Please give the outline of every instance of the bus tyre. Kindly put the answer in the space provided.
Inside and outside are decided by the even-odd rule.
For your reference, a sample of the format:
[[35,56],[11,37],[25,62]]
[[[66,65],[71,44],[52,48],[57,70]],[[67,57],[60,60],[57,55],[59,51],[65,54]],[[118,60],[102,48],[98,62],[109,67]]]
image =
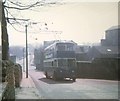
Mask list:
[[74,83],[76,80],[76,78],[73,78]]
[[50,78],[47,73],[46,71],[45,74],[45,75],[48,80]]
[[53,80],[57,81],[55,80],[57,80],[55,71],[53,74]]

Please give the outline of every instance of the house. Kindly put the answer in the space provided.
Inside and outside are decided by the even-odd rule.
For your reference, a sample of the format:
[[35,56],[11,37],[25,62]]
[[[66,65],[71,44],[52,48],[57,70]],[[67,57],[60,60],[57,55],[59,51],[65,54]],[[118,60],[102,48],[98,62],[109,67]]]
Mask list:
[[88,54],[89,60],[92,60],[96,58],[120,58],[120,39],[119,41],[120,37],[120,25],[116,26],[114,26],[105,31],[106,32],[105,37],[105,39],[101,39],[101,45],[99,46],[94,46],[89,50]]
[[76,60],[79,61],[87,61],[88,59],[87,55],[88,51],[90,48],[90,46],[81,45],[77,45],[76,48],[75,55],[76,53]]
[[106,32],[105,37],[105,39],[101,39],[101,45],[104,46],[120,46],[120,25],[116,26],[114,26],[105,31]]
[[89,59],[89,60],[93,60],[93,59],[97,58],[101,59],[99,58],[118,58],[119,54],[118,47],[116,46],[93,46],[89,51],[87,55],[88,55]]
[[88,62],[84,63],[80,61],[80,62],[77,63],[78,69],[78,77],[90,78],[101,79],[114,79],[118,80],[119,79],[118,74],[119,68],[118,63],[120,60],[120,39],[119,41],[120,37],[120,27],[118,26],[114,26],[105,31],[106,32],[105,37],[105,39],[102,39],[100,45],[94,46],[93,46],[88,50],[86,58],[87,56],[89,63]]

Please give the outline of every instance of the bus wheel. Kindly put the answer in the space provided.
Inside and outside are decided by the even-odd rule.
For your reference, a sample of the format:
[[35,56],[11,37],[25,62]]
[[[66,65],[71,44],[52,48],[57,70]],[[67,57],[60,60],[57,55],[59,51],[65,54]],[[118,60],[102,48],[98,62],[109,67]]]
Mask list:
[[59,78],[59,80],[63,80],[63,78]]
[[45,74],[45,75],[48,80],[50,78],[47,73],[46,71]]
[[53,74],[53,80],[57,81],[55,80],[57,80],[55,71]]
[[74,83],[76,80],[76,78],[73,78]]

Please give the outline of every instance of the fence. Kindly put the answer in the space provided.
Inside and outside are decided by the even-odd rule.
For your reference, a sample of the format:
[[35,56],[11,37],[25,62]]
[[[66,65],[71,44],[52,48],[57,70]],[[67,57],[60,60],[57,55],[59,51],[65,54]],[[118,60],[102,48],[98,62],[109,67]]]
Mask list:
[[119,72],[118,68],[119,70],[118,65],[118,61],[120,60],[116,59],[102,59],[98,60],[95,60],[91,62],[86,62],[88,61],[84,62],[77,62],[77,65],[78,73],[77,73],[79,78],[84,78],[99,79],[104,79],[117,80],[118,78],[118,70]]

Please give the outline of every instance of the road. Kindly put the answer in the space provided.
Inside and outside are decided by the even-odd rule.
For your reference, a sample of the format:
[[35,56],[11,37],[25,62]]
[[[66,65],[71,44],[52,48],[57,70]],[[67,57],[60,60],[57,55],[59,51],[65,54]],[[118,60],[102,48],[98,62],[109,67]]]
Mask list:
[[[76,80],[76,82],[71,81],[69,80],[59,81],[55,81],[51,79],[46,79],[44,73],[36,70],[35,71],[35,67],[30,65],[32,63],[29,63],[29,74],[33,80],[38,90],[39,90],[40,96],[42,96],[43,99],[118,99],[118,81],[106,80],[87,79],[84,79],[80,78]],[[22,65],[23,60],[19,60],[18,63],[20,63]],[[25,66],[23,69],[26,68]],[[28,62],[30,62],[29,60]]]
[[29,69],[29,74],[32,78],[36,86],[39,91],[39,92],[43,99],[118,99],[118,83],[117,81],[103,80],[87,79],[77,79],[76,82],[70,81],[72,80],[55,81],[51,79],[46,79],[43,73],[43,72],[38,71],[33,68],[30,71]]

